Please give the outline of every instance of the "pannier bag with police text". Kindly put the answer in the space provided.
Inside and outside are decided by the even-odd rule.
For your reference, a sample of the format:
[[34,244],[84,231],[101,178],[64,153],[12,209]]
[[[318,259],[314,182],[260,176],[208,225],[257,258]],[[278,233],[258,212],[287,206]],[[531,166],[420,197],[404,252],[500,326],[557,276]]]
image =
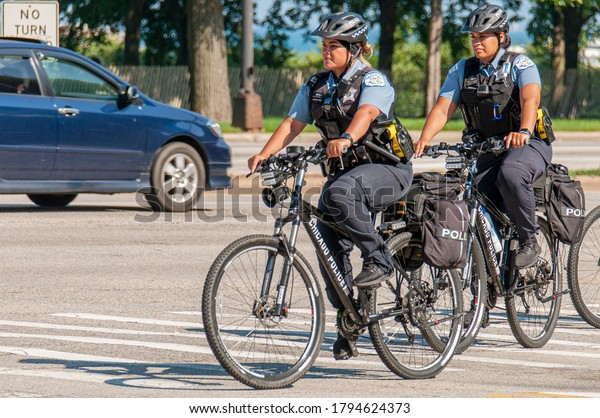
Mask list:
[[468,224],[468,208],[465,201],[459,198],[463,183],[459,178],[437,173],[423,173],[422,184],[422,193],[425,197],[423,206],[422,221],[423,252],[428,264],[434,267],[446,269],[463,268],[466,264],[466,255]]
[[566,244],[574,244],[580,239],[580,235],[582,230],[585,216],[585,196],[580,182],[571,179],[568,174],[568,168],[559,164],[551,164],[548,168],[546,174],[546,181],[547,189],[546,193],[547,207],[547,215],[552,231],[560,241]]

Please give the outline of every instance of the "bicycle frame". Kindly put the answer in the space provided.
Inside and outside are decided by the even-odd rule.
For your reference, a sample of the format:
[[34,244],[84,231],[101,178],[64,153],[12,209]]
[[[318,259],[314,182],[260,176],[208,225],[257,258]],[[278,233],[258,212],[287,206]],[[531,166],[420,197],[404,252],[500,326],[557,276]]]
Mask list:
[[[300,223],[304,226],[316,250],[319,259],[325,268],[334,287],[350,319],[358,324],[368,325],[369,320],[359,313],[352,298],[352,291],[345,282],[340,269],[324,240],[313,219],[314,217],[327,224],[343,236],[347,234],[333,222],[328,221],[327,216],[302,198],[302,190],[306,170],[300,169],[295,177],[294,188],[291,194],[291,200],[287,216],[283,218],[276,218],[273,235],[280,238],[289,256],[285,261],[278,288],[274,315],[281,315],[283,311],[283,303],[289,280],[289,272],[294,258],[294,254]],[[266,296],[271,285],[273,268],[276,254],[271,254],[268,259],[260,297]],[[286,240],[283,231],[284,224],[292,223],[288,240]]]
[[[467,168],[467,179],[465,183],[464,198],[467,202],[470,212],[470,227],[481,244],[485,261],[492,281],[492,285],[496,296],[504,296],[515,293],[517,282],[514,277],[518,272],[512,266],[517,243],[515,226],[505,213],[496,207],[487,196],[477,190],[474,184],[476,170],[476,160],[470,162]],[[482,205],[500,225],[503,232],[500,237],[503,248],[500,263],[498,259],[493,244],[491,233],[485,221]],[[558,256],[559,246],[559,241],[553,238],[551,251]],[[470,265],[468,263],[463,272],[462,281],[466,282]],[[557,278],[557,264],[553,262],[551,277]],[[469,253],[473,244],[469,240],[468,249]],[[469,233],[469,237],[474,236]]]

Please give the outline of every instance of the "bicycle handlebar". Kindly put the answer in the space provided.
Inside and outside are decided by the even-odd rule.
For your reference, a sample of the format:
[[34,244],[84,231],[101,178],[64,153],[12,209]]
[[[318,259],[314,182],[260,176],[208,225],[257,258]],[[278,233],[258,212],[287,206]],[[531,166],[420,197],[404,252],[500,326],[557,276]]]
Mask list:
[[458,154],[469,155],[476,157],[488,153],[500,154],[506,151],[506,144],[503,136],[495,136],[485,139],[484,141],[475,143],[475,142],[458,143],[454,145],[450,145],[444,142],[440,143],[439,145],[427,146],[424,149],[424,155],[434,158],[444,155],[451,151],[457,152]]

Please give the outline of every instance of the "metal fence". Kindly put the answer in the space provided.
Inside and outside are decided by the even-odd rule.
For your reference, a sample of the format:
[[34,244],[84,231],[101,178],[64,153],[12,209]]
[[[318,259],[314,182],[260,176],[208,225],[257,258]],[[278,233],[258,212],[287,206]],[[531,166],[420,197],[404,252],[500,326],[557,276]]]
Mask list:
[[[109,68],[122,78],[135,85],[149,97],[176,107],[190,108],[189,97],[189,73],[186,66],[119,66]],[[304,70],[255,68],[255,90],[262,98],[264,116],[286,116],[299,88],[310,76],[313,72]],[[578,70],[571,70],[567,72],[568,87],[563,94],[561,102],[556,105],[552,112],[554,117],[567,118],[600,118],[600,95],[595,90],[600,84],[600,69],[583,68]],[[396,114],[402,117],[423,117],[425,97],[425,73],[406,75],[393,83],[397,93]],[[552,72],[544,69],[541,73],[543,86],[542,93],[542,104],[548,105],[554,86],[552,86]],[[240,68],[229,68],[228,80],[232,98],[238,93],[240,84]]]

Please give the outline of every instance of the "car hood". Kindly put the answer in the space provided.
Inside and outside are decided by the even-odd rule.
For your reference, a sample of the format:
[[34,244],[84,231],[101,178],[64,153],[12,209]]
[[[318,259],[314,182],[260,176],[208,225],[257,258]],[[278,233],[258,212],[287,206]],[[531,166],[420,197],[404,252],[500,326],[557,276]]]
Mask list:
[[202,125],[207,125],[211,120],[208,118],[199,114],[189,110],[168,105],[152,99],[139,91],[139,96],[149,112],[165,118],[173,119],[178,121],[193,122]]

